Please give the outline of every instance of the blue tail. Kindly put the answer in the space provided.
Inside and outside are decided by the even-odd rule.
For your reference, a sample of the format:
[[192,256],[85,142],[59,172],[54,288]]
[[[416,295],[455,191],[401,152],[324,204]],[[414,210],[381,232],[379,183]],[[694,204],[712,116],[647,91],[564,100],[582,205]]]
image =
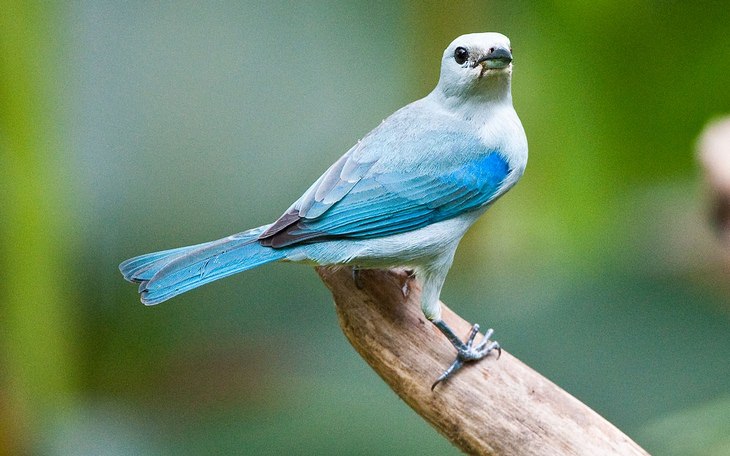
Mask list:
[[257,228],[215,241],[186,247],[145,254],[122,262],[119,267],[126,280],[138,283],[142,302],[147,305],[153,305],[210,282],[271,262],[285,258],[285,251],[263,246],[256,242],[263,229]]

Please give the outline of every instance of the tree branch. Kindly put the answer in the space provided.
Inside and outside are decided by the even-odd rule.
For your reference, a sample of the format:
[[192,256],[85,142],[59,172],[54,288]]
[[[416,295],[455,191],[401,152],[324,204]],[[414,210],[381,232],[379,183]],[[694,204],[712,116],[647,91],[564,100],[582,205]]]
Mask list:
[[[341,327],[353,346],[368,363],[402,399],[457,447],[469,454],[502,455],[648,455],[645,451],[615,427],[589,408],[509,354],[503,351],[499,360],[492,356],[466,367],[431,392],[431,383],[455,357],[455,351],[447,340],[421,313],[419,302],[420,288],[402,271],[361,270],[359,280],[360,289],[355,285],[351,268],[320,268],[316,270],[333,294]],[[459,334],[467,335],[472,326],[443,305],[443,319]],[[407,282],[410,290],[406,298],[402,291],[402,286]]]

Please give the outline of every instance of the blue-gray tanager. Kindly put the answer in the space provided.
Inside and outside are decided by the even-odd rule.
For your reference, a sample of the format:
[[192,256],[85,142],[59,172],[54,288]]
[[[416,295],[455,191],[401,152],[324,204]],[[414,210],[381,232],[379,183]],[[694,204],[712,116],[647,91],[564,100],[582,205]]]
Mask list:
[[479,329],[477,324],[464,343],[441,318],[439,296],[459,242],[472,223],[498,198],[513,186],[523,174],[527,160],[527,141],[522,125],[512,105],[511,90],[512,54],[509,39],[500,33],[477,33],[460,36],[447,47],[442,57],[440,78],[434,90],[425,97],[402,108],[386,119],[340,158],[275,222],[211,242],[147,254],[124,261],[119,267],[125,279],[138,283],[142,302],[148,305],[156,304],[212,281],[274,261],[286,261],[320,265],[351,265],[357,268],[383,268],[404,267],[412,270],[422,289],[421,304],[424,314],[454,344],[458,358],[433,385],[448,377],[466,362],[477,360],[500,348],[489,329],[479,343],[473,342]]

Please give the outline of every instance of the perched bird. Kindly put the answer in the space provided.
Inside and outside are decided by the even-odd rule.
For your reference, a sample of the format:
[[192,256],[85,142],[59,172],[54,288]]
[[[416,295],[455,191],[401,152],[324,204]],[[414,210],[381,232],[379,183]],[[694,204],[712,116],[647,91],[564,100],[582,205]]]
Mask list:
[[142,303],[153,305],[210,282],[274,261],[286,261],[318,265],[349,265],[359,268],[380,268],[405,267],[413,271],[422,288],[421,305],[423,313],[448,339],[457,351],[457,358],[433,385],[449,377],[466,362],[478,360],[500,347],[491,337],[493,331],[489,329],[479,343],[474,342],[479,327],[475,324],[466,342],[462,341],[441,318],[439,296],[459,242],[467,230],[484,211],[520,179],[527,163],[527,140],[521,123],[513,107],[511,93],[512,53],[509,39],[500,33],[474,33],[458,37],[445,50],[441,63],[440,78],[434,90],[425,97],[402,108],[386,119],[342,156],[275,222],[215,241],[142,255],[122,262],[119,268],[126,280],[138,283]]

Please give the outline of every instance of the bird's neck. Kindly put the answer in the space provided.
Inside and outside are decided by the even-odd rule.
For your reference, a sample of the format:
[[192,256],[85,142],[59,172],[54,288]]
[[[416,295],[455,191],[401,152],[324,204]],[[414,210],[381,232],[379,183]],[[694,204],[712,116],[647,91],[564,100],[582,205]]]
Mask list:
[[505,107],[512,107],[512,101],[509,78],[504,80],[498,81],[488,81],[498,83],[485,87],[471,87],[466,90],[456,91],[444,91],[438,85],[429,95],[432,100],[453,113],[470,120],[478,120],[488,117],[497,109]]

